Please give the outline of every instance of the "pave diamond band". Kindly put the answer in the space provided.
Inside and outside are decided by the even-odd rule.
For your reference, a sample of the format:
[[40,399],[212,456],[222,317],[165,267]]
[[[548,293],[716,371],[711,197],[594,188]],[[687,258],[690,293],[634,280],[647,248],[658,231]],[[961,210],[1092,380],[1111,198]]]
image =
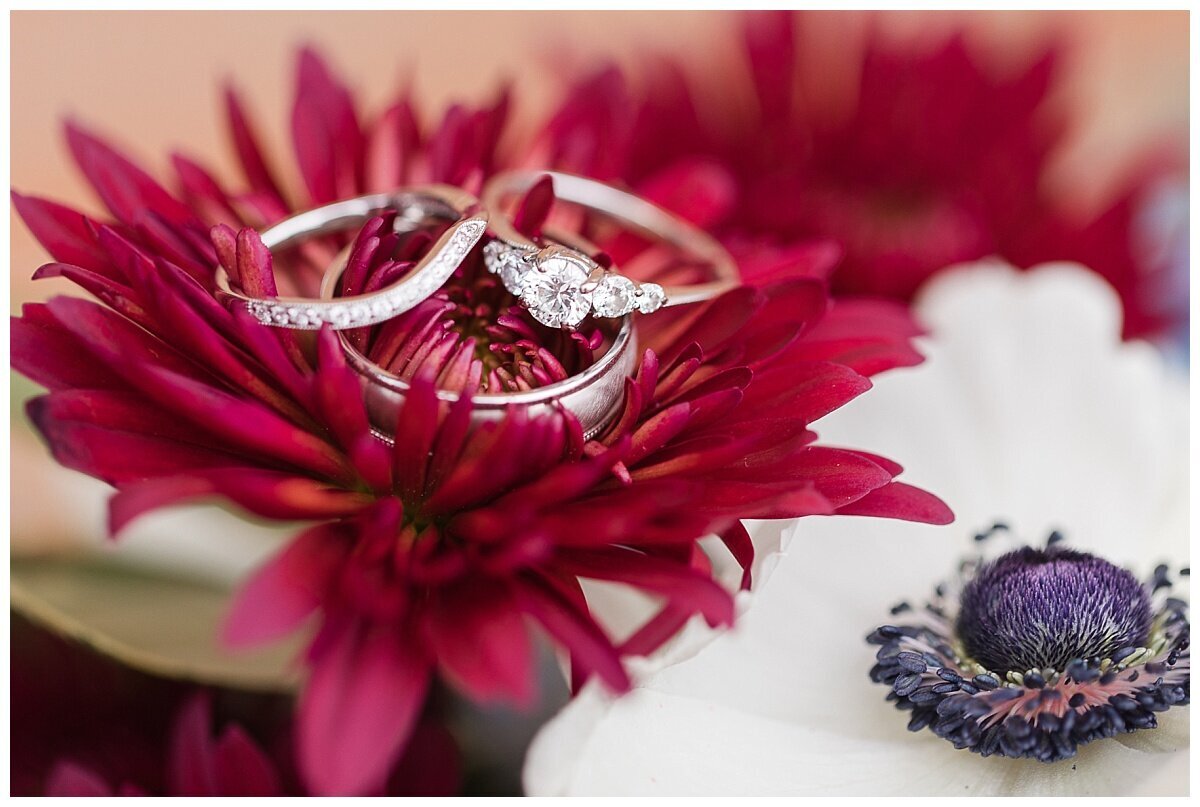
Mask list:
[[[484,247],[484,263],[527,308],[535,319],[550,327],[576,328],[590,314],[600,317],[622,317],[634,312],[649,314],[664,307],[708,300],[741,283],[736,265],[729,253],[714,239],[690,223],[633,194],[592,179],[553,171],[508,171],[496,175],[484,186],[482,201],[492,214],[490,227],[497,237]],[[694,285],[665,287],[655,283],[635,281],[600,266],[587,254],[555,243],[542,247],[522,234],[502,212],[504,201],[528,190],[546,175],[552,179],[555,198],[613,219],[632,230],[655,241],[666,243],[708,268],[714,280]]]
[[327,325],[337,330],[367,326],[383,322],[407,311],[429,297],[446,282],[484,235],[489,220],[473,195],[451,186],[427,185],[389,194],[370,194],[314,208],[281,221],[260,233],[263,243],[272,252],[313,237],[357,227],[385,209],[397,210],[396,229],[414,229],[430,218],[453,220],[453,224],[444,232],[407,275],[385,288],[370,293],[332,299],[286,298],[254,298],[234,289],[224,268],[218,267],[216,274],[218,296],[232,305],[240,305],[263,325],[313,331]]

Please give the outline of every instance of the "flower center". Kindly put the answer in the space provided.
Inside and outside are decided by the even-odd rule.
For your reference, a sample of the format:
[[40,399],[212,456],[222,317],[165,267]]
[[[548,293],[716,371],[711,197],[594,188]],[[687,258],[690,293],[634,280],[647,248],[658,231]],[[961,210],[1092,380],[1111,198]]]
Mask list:
[[1005,555],[981,568],[963,590],[956,630],[969,656],[992,671],[1000,672],[1050,668],[1061,671],[1072,659],[1108,658],[1122,648],[1143,646],[1148,639],[1152,620],[1149,594],[1131,573],[1093,555],[1052,546],[1045,549],[1023,548]]

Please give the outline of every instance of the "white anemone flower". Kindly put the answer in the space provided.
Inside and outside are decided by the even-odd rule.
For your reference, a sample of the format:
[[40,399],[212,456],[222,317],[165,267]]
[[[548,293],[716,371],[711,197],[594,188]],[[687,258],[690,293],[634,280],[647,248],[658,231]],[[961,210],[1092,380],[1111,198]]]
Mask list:
[[1023,273],[992,261],[946,271],[927,287],[916,309],[934,335],[924,343],[929,360],[919,368],[879,378],[875,390],[818,423],[823,439],[867,443],[907,462],[906,478],[942,496],[957,514],[957,523],[944,528],[873,519],[800,519],[784,529],[782,553],[735,628],[719,636],[694,623],[674,644],[638,666],[634,690],[618,699],[591,683],[540,732],[528,754],[523,778],[528,794],[883,795],[1114,795],[1187,793],[1188,709],[1177,706],[1155,715],[1159,726],[1082,744],[1073,758],[1049,763],[959,750],[929,730],[906,731],[908,716],[884,700],[889,690],[868,678],[877,651],[863,640],[872,629],[901,619],[889,611],[898,601],[923,602],[973,549],[972,535],[1002,521],[1024,543],[1041,546],[1052,531],[1062,532],[1070,546],[1143,573],[1162,561],[1186,566],[1188,547],[1187,393],[1185,380],[1173,374],[1152,346],[1120,342],[1120,308],[1116,297],[1094,274],[1074,265],[1048,265]]

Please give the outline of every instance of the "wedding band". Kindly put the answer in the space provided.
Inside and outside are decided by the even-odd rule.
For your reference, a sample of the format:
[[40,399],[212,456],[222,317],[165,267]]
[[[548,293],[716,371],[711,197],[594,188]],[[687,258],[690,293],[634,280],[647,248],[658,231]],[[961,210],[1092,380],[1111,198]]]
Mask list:
[[273,252],[313,237],[358,227],[383,210],[394,209],[398,212],[395,227],[398,232],[415,230],[430,218],[450,219],[454,221],[408,274],[389,286],[373,292],[334,299],[284,298],[254,298],[232,288],[226,270],[218,265],[216,273],[217,297],[230,304],[242,306],[263,325],[313,331],[327,325],[336,330],[364,327],[385,321],[416,306],[443,285],[483,236],[489,219],[472,194],[452,186],[428,185],[385,194],[370,194],[324,205],[287,218],[260,233],[264,245]]
[[[580,424],[585,441],[596,437],[619,411],[623,402],[625,381],[636,369],[637,339],[632,316],[627,314],[604,354],[583,371],[566,379],[534,389],[511,393],[485,393],[472,395],[472,419],[477,422],[500,420],[512,407],[527,407],[528,414],[536,416],[564,410],[573,414]],[[376,437],[391,443],[404,397],[411,388],[409,382],[386,370],[359,350],[344,331],[337,334],[347,361],[363,379],[365,403],[369,422]],[[331,264],[321,284],[322,299],[332,299],[349,257],[347,248]],[[555,233],[551,234],[586,255],[588,245],[581,236]],[[448,390],[436,390],[437,399],[446,403],[457,401],[462,394]]]
[[[511,393],[489,393],[472,395],[472,419],[477,422],[501,420],[513,407],[526,407],[529,416],[538,416],[566,410],[578,420],[586,441],[596,437],[619,411],[623,402],[625,380],[635,372],[637,353],[637,339],[631,316],[627,315],[609,347],[597,361],[581,372],[564,380],[530,390]],[[376,436],[388,442],[392,440],[404,398],[410,389],[408,382],[384,370],[358,350],[343,335],[342,346],[348,362],[365,379],[364,396],[368,419]],[[436,395],[441,402],[452,403],[462,396],[457,392],[438,389]]]
[[[592,179],[555,171],[505,171],[490,178],[481,196],[484,205],[492,214],[490,226],[497,239],[483,248],[486,268],[499,276],[506,288],[523,302],[536,320],[549,327],[575,328],[590,313],[600,317],[623,317],[635,310],[646,315],[664,307],[705,301],[741,284],[735,260],[715,239],[681,218],[633,194]],[[546,175],[552,178],[554,198],[606,216],[651,239],[668,244],[709,267],[714,279],[702,284],[664,287],[652,282],[636,282],[598,264],[587,255],[568,247],[554,244],[542,247],[518,231],[510,219],[501,213],[503,200],[529,190]]]

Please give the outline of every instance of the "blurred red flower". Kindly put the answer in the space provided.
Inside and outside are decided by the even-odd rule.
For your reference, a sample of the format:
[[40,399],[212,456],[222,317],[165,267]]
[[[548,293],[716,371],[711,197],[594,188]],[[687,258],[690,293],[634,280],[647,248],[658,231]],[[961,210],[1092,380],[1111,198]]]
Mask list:
[[[1088,215],[1046,191],[1047,166],[1075,122],[1049,102],[1059,86],[1062,47],[1049,48],[1022,70],[1002,72],[959,34],[934,47],[886,42],[872,27],[860,55],[850,43],[832,60],[801,53],[804,44],[843,36],[842,29],[821,13],[766,12],[745,14],[740,54],[751,79],[740,85],[726,75],[700,74],[691,82],[681,66],[665,59],[647,64],[642,92],[635,91],[620,71],[610,67],[578,80],[545,133],[538,159],[550,155],[574,170],[623,181],[651,193],[682,171],[693,173],[689,202],[712,230],[727,239],[765,239],[782,245],[813,238],[829,239],[844,252],[830,279],[834,295],[871,295],[907,302],[930,275],[948,266],[997,254],[1021,267],[1059,260],[1078,261],[1104,277],[1123,298],[1126,337],[1155,336],[1187,319],[1186,292],[1179,294],[1185,260],[1159,245],[1147,249],[1147,229],[1163,216],[1161,180],[1186,173],[1186,154],[1150,154],[1098,214]],[[840,91],[835,103],[814,97],[814,85],[825,95]],[[821,78],[818,82],[800,74],[805,68]]]
[[[210,702],[202,695],[197,695],[183,706],[173,728],[169,745],[166,777],[168,794],[183,796],[283,796],[280,779],[270,760],[248,735],[236,724],[228,725],[214,743],[210,727]],[[151,795],[135,782],[110,783],[97,771],[66,758],[58,762],[50,773],[46,787],[47,796],[138,796]]]
[[[139,671],[19,615],[12,616],[11,725],[16,742],[11,753],[12,794],[63,796],[145,795],[216,796],[303,795],[292,761],[287,703],[283,695],[206,689]],[[447,729],[432,712],[425,713],[405,754],[389,773],[386,785],[378,792],[390,795],[454,795],[461,787],[459,750]]]

